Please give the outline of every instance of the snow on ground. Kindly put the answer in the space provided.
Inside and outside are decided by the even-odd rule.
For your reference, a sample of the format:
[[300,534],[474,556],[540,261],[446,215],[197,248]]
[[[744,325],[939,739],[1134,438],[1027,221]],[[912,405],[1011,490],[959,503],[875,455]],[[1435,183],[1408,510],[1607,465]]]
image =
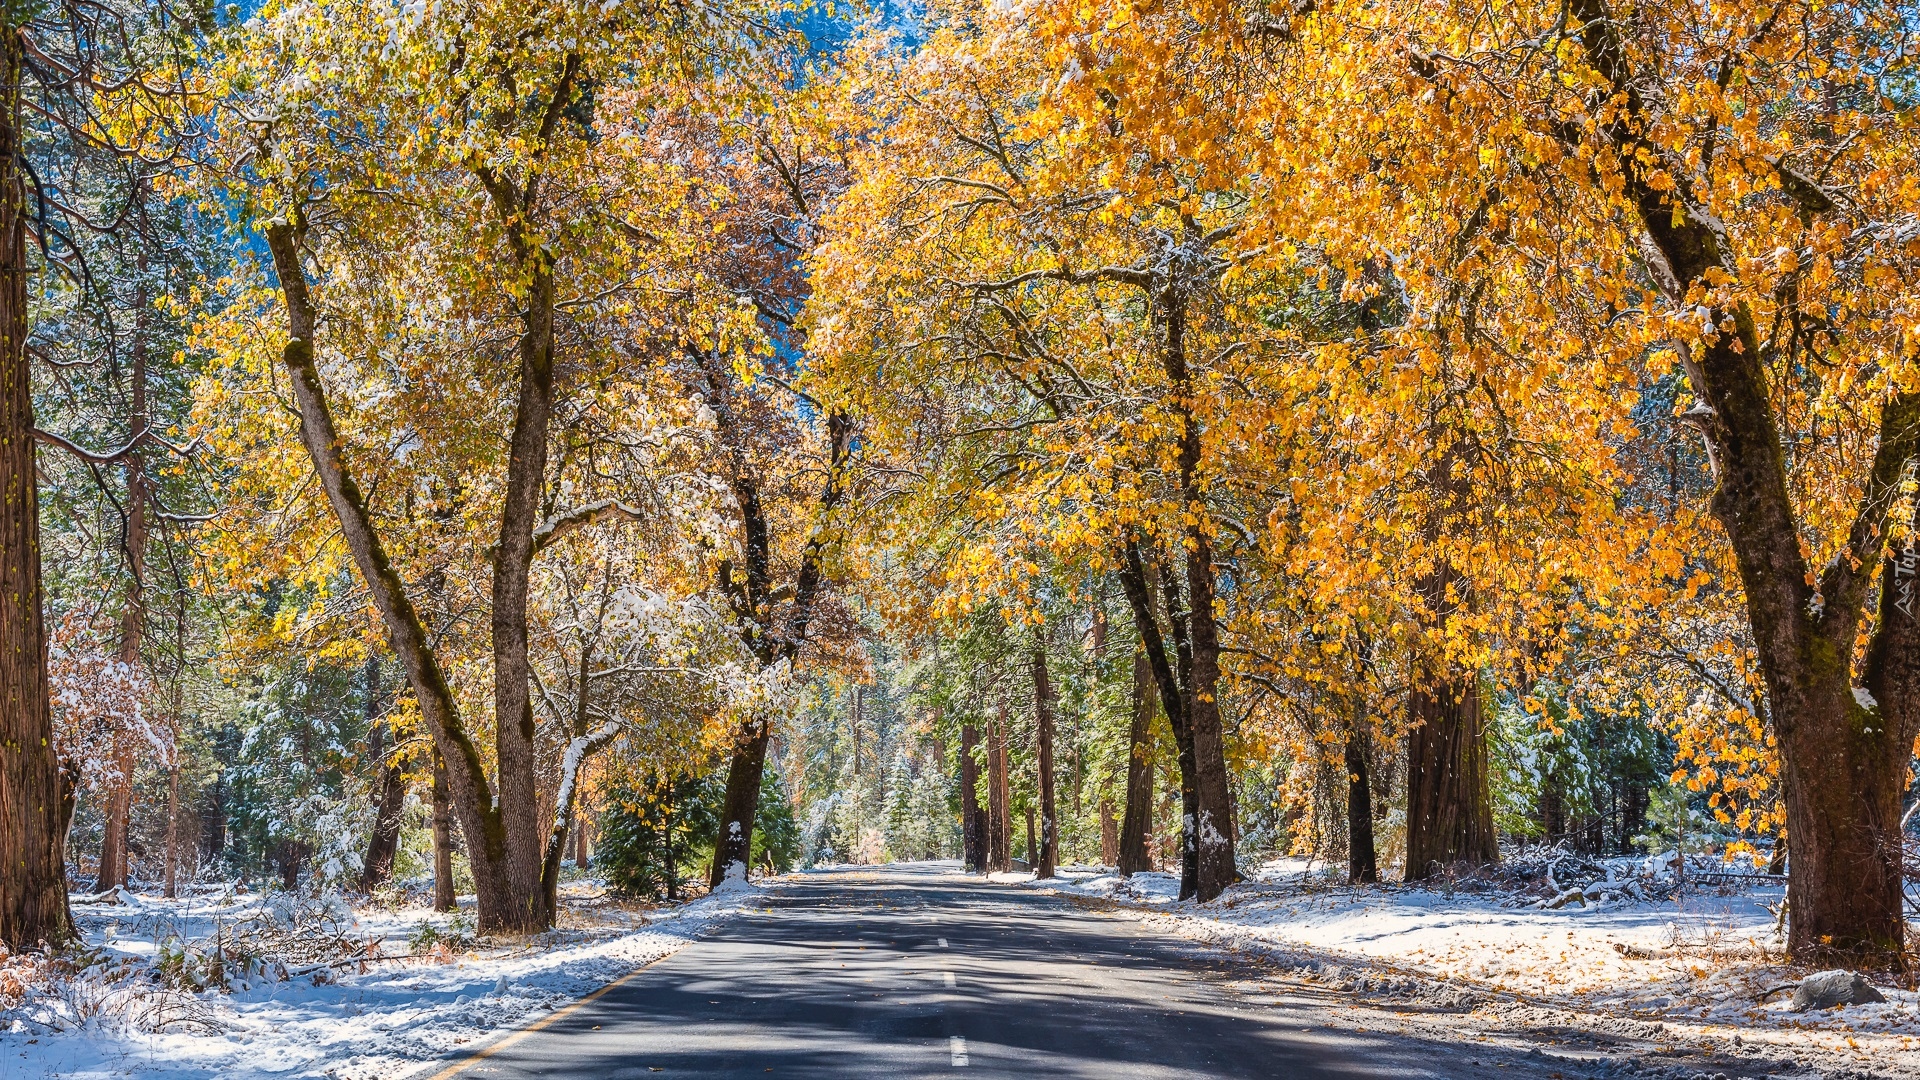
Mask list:
[[1267,959],[1297,976],[1374,1001],[1398,999],[1468,1008],[1481,1018],[1533,1018],[1537,1025],[1573,1020],[1663,1042],[1788,1054],[1823,1075],[1920,1076],[1920,994],[1875,981],[1887,1002],[1816,1012],[1790,1011],[1791,986],[1812,970],[1785,964],[1777,928],[1781,888],[1703,861],[1686,887],[1644,873],[1655,860],[1604,860],[1606,882],[1638,881],[1638,889],[1581,889],[1583,901],[1544,906],[1569,890],[1504,887],[1480,891],[1399,885],[1347,886],[1340,868],[1314,870],[1304,859],[1276,860],[1208,905],[1177,901],[1178,875],[1157,873],[1122,878],[1106,867],[1065,867],[1051,883],[1025,874],[993,874],[995,882],[1109,902],[1139,913],[1148,926]]
[[75,915],[101,962],[79,973],[28,967],[26,957],[0,961],[0,1080],[96,1080],[133,1075],[170,1078],[267,1077],[389,1080],[434,1072],[442,1059],[503,1029],[520,1025],[680,948],[722,915],[753,906],[765,892],[762,885],[729,890],[679,907],[647,910],[613,904],[593,882],[580,882],[563,891],[561,929],[515,942],[470,942],[470,916],[441,916],[423,908],[367,912],[302,910],[303,926],[325,925],[366,955],[413,958],[317,963],[256,963],[230,976],[228,989],[172,990],[153,984],[153,962],[186,941],[206,945],[238,927],[272,925],[273,904],[286,923],[286,899],[219,893],[169,901],[130,896],[117,903],[75,903]]
[[1733,960],[1762,961],[1779,947],[1771,905],[1780,901],[1779,887],[1717,895],[1720,890],[1690,891],[1668,901],[1568,904],[1557,909],[1512,906],[1502,898],[1389,885],[1352,889],[1317,875],[1303,879],[1304,860],[1283,860],[1268,865],[1254,882],[1237,886],[1210,905],[1175,905],[1178,876],[1162,873],[1125,878],[1079,868],[1061,873],[1068,891],[1161,906],[1217,928],[1237,941],[1299,946],[1482,985],[1497,992],[1598,994],[1601,1002],[1633,1009],[1665,1009],[1706,992],[1694,970],[1706,958],[1724,975]]

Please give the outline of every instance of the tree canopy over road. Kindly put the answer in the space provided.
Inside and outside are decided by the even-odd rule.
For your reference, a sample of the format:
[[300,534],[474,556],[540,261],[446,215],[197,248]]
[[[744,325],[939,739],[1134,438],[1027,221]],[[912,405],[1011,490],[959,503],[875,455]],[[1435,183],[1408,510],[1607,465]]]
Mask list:
[[1581,854],[1710,853],[1786,875],[1788,946],[1797,960],[1902,969],[1920,667],[1915,588],[1920,445],[1920,32],[1911,5],[1877,0],[1568,0],[1479,5],[1443,0],[930,0],[913,8],[524,0],[271,0],[263,6],[56,0],[6,9],[0,49],[0,743],[0,941],[16,952],[73,940],[67,895],[242,878],[293,890],[469,894],[484,934],[552,928],[562,879],[598,864],[624,891],[669,896],[803,863],[959,856],[974,870],[1087,863],[1178,871],[1182,895],[1210,901],[1275,854],[1346,862],[1352,882],[1454,880],[1538,843]]

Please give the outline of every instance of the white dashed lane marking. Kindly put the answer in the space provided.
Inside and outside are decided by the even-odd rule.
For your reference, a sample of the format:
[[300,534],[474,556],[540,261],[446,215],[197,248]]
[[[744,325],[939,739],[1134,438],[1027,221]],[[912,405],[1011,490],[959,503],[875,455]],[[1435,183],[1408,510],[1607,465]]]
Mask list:
[[949,1045],[952,1067],[964,1067],[969,1065],[967,1048],[965,1038],[961,1036],[950,1036]]
[[938,947],[944,949],[949,947],[947,939],[943,938],[937,938]]
[[948,988],[954,988],[956,984],[955,974],[949,970],[943,973],[944,984]]

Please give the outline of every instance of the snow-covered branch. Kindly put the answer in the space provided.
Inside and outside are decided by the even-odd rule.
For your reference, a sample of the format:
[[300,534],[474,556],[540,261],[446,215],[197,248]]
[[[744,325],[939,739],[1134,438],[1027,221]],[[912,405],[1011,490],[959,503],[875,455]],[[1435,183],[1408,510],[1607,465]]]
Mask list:
[[599,523],[614,517],[624,517],[634,521],[645,520],[640,510],[617,500],[607,499],[580,508],[566,514],[549,519],[535,528],[532,534],[535,552],[542,550],[571,532],[585,526]]
[[555,800],[555,818],[553,823],[551,844],[560,842],[572,814],[580,769],[589,755],[613,741],[623,730],[622,726],[613,722],[608,722],[570,740],[563,757],[561,782]]

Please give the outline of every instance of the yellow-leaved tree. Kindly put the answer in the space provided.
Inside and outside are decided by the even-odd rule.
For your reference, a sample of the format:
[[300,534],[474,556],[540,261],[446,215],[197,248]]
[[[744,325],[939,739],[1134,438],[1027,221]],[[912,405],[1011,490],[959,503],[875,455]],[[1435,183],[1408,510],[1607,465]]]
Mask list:
[[[560,568],[540,569],[550,551],[630,522],[649,527],[710,521],[709,486],[670,479],[707,434],[699,405],[642,360],[662,331],[689,346],[751,352],[762,340],[751,313],[694,267],[699,181],[645,135],[656,111],[725,107],[731,73],[770,36],[752,6],[723,9],[647,5],[326,3],[269,6],[234,32],[209,89],[222,197],[237,201],[271,253],[271,284],[259,280],[201,334],[236,377],[207,391],[207,407],[238,409],[224,448],[249,464],[240,484],[261,507],[311,483],[325,499],[296,500],[301,542],[266,556],[322,597],[350,562],[400,664],[446,776],[473,870],[482,929],[515,932],[551,926],[554,890],[582,761],[624,729],[588,699],[540,702],[542,609],[591,602]],[[589,548],[569,554],[611,604],[630,571]],[[558,777],[542,785],[541,715],[565,718]],[[647,571],[669,582],[688,565],[668,558]],[[592,665],[595,650],[575,640],[573,662]],[[229,557],[236,569],[260,554],[258,546]]]
[[[1912,224],[1920,204],[1912,107],[1898,88],[1910,76],[1911,12],[1898,3],[1683,3],[1637,8],[1596,0],[1486,8],[1448,2],[1106,3],[1036,8],[1033,19],[1057,63],[1075,62],[1085,74],[1064,88],[1076,115],[1155,138],[1165,153],[1256,176],[1259,240],[1311,242],[1349,270],[1381,259],[1414,312],[1457,327],[1452,341],[1507,379],[1534,378],[1557,406],[1606,414],[1658,379],[1685,380],[1678,416],[1705,444],[1709,509],[1733,558],[1781,764],[1791,861],[1791,949],[1808,960],[1830,952],[1897,964],[1903,954],[1899,807],[1919,718],[1920,647],[1912,614],[1911,471],[1920,449],[1916,327],[1907,281],[1920,254]],[[1591,564],[1623,564],[1637,549],[1598,535]],[[1261,139],[1225,150],[1216,135],[1228,123],[1261,130]],[[1230,122],[1205,76],[1233,72]]]

